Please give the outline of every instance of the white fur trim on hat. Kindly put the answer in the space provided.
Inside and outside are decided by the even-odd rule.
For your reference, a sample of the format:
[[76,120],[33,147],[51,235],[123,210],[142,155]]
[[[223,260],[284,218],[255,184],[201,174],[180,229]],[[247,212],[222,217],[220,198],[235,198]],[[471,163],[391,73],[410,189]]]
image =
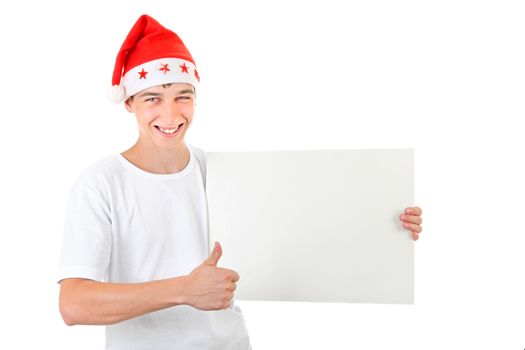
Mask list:
[[117,104],[126,100],[126,92],[125,88],[121,85],[113,85],[108,88],[106,92],[106,95],[108,99],[116,104]]
[[183,59],[170,57],[166,58],[156,59],[137,66],[131,69],[122,77],[121,83],[125,88],[127,98],[141,91],[154,86],[171,83],[187,83],[193,85],[196,89],[200,78],[194,64],[189,61]]

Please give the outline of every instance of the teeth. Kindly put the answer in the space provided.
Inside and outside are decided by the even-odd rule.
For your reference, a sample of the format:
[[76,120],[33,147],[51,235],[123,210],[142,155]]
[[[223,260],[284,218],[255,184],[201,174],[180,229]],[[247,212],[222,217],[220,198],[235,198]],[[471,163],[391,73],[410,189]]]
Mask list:
[[164,133],[171,134],[178,130],[178,127],[173,129],[164,129],[160,127],[158,128]]

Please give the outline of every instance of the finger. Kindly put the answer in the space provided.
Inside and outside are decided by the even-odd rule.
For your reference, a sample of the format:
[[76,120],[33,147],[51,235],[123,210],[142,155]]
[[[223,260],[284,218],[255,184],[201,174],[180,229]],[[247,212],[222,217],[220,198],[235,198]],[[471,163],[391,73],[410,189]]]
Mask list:
[[234,282],[232,282],[232,286],[230,290],[233,292],[236,290],[236,283]]
[[419,235],[416,231],[412,231],[412,236],[413,240],[417,240],[419,239]]
[[408,215],[402,214],[401,216],[400,214],[400,219],[405,222],[412,223],[420,225],[422,224],[422,219],[420,216]]
[[232,270],[232,281],[234,282],[238,282],[240,278],[240,277],[238,273]]
[[212,252],[209,257],[205,260],[205,264],[213,266],[217,266],[217,264],[219,260],[222,255],[222,248],[219,242],[215,242],[214,248]]
[[238,273],[235,271],[230,269],[222,268],[218,268],[224,272],[224,277],[228,280],[233,282],[237,282],[238,281],[240,277]]
[[417,231],[415,232],[420,233],[422,230],[421,226],[417,225],[418,224],[406,223],[407,222],[403,223],[403,227],[411,231]]
[[417,207],[407,207],[405,210],[405,214],[415,215],[419,216],[422,215],[422,210],[421,208],[416,206]]

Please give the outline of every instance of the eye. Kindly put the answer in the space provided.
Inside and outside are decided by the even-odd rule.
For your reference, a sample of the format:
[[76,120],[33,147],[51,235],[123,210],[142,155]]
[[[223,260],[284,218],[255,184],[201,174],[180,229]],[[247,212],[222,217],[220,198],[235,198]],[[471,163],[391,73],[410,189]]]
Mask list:
[[189,96],[185,95],[187,96],[180,96],[176,97],[176,100],[191,100],[192,98],[193,97]]
[[155,103],[160,101],[161,100],[157,97],[152,97],[145,99],[145,102],[151,102]]

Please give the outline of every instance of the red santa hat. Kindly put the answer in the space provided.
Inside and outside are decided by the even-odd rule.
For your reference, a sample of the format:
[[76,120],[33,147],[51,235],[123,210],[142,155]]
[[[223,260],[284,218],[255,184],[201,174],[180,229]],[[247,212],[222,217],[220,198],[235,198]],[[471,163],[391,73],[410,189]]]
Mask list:
[[124,41],[117,55],[112,80],[112,86],[108,92],[108,97],[116,103],[121,102],[141,91],[154,86],[178,82],[191,84],[196,88],[200,80],[195,63],[189,51],[177,34],[167,29],[149,15],[142,15],[136,22]]

